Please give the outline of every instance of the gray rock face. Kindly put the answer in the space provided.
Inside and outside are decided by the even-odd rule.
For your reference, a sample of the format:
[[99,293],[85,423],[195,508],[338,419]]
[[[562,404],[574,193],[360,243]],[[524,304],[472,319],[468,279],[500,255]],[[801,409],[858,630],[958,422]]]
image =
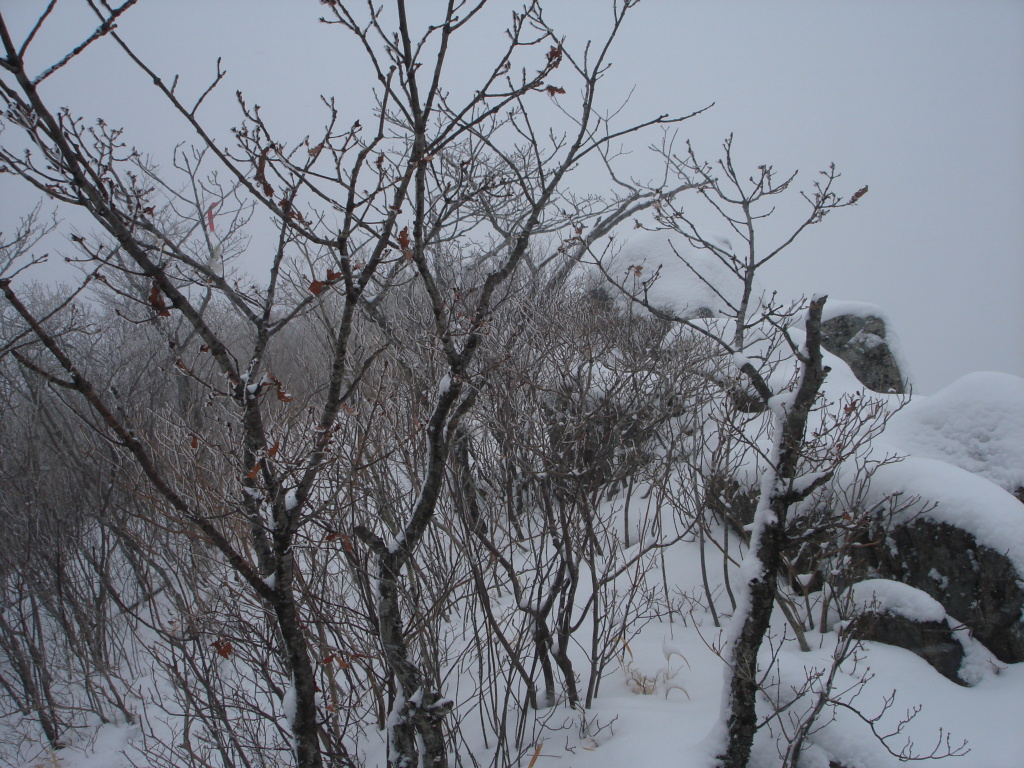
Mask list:
[[900,394],[905,392],[905,378],[886,340],[886,326],[884,320],[876,316],[838,315],[822,322],[822,346],[846,362],[861,383],[875,392]]
[[906,525],[899,526],[888,532],[887,538],[876,548],[877,570],[883,577],[899,581],[923,591],[942,604],[948,614],[970,628],[974,637],[980,641],[999,659],[1008,663],[1024,662],[1024,580],[1008,557],[995,550],[978,543],[972,534],[952,525],[919,518]]

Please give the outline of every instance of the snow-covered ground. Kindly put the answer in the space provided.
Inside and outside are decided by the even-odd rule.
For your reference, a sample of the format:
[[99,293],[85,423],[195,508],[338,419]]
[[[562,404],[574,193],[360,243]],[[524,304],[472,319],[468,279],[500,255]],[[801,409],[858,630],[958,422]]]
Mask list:
[[[722,634],[706,611],[698,607],[690,615],[651,624],[623,649],[621,662],[604,681],[594,707],[585,714],[592,736],[580,735],[580,713],[565,709],[551,713],[551,729],[526,758],[522,765],[582,768],[705,768],[713,755],[709,737],[718,722],[725,671],[723,663],[712,650]],[[910,708],[922,707],[903,734],[888,741],[897,754],[911,740],[917,752],[927,753],[948,734],[954,747],[965,740],[970,750],[965,756],[922,763],[963,768],[1021,768],[1024,751],[1024,730],[1019,725],[1024,706],[1024,664],[1007,665],[992,661],[976,686],[964,688],[946,679],[910,651],[866,642],[855,672],[844,677],[851,686],[864,671],[871,677],[853,702],[867,716],[878,714],[893,691],[897,695],[880,728],[893,729]],[[867,726],[850,712],[839,711],[836,720],[814,736],[814,741],[849,768],[894,768],[902,763],[879,744]],[[131,746],[142,747],[134,726],[101,726],[90,743],[60,752],[61,768],[126,768],[147,763]],[[828,670],[838,634],[808,635],[811,652],[801,653],[791,638],[781,645],[778,658],[782,688],[801,685],[811,669]],[[698,547],[692,543],[676,547],[667,559],[669,579],[685,594],[702,599]],[[776,768],[780,763],[774,737],[766,731],[758,736],[750,768]],[[817,749],[809,749],[802,764],[807,768],[828,768]],[[720,610],[726,606],[721,582],[713,587]],[[368,753],[368,766],[383,758],[383,738],[378,753]],[[42,755],[28,765],[50,768],[49,757]],[[776,645],[785,630],[784,621],[775,621]],[[771,663],[771,651],[761,654],[764,664]]]
[[[521,760],[528,768],[623,768],[705,768],[717,749],[726,669],[720,654],[732,609],[722,574],[722,556],[710,548],[708,578],[721,626],[717,627],[708,606],[698,541],[682,541],[663,551],[664,586],[676,599],[678,612],[652,622],[623,644],[592,708],[583,713],[561,706],[543,712],[548,727]],[[890,768],[901,764],[903,756],[958,752],[958,756],[923,763],[968,768],[1021,768],[1024,764],[1024,664],[1003,664],[969,638],[965,677],[975,682],[969,688],[951,682],[910,651],[868,641],[852,651],[835,673],[833,687],[842,706],[826,706],[816,722],[799,765],[803,768],[829,768],[829,758],[848,768]],[[924,514],[969,530],[984,544],[1006,554],[1024,574],[1024,507],[1011,493],[1024,484],[1024,380],[1004,374],[980,373],[965,377],[932,397],[879,396],[896,412],[872,450],[879,456],[898,454],[906,458],[878,469],[869,492],[879,497],[899,491],[934,502]],[[780,728],[813,704],[822,680],[831,673],[837,644],[842,644],[841,622],[825,633],[806,632],[807,651],[801,651],[779,611],[761,656],[768,691],[786,712],[758,732],[750,768],[777,768],[780,764]],[[147,764],[138,726],[106,725],[55,756],[42,749],[26,764],[32,768],[122,768]],[[855,597],[924,621],[946,618],[940,604],[901,584],[865,583]],[[678,262],[652,296],[668,303],[681,292],[701,295],[700,305],[714,305],[716,297],[707,285],[697,285]],[[825,395],[834,402],[864,397],[857,382],[844,363],[833,357]],[[384,734],[370,735],[362,747],[367,766],[384,764]],[[750,481],[757,475],[757,461],[746,467]],[[772,713],[768,697],[761,700],[763,716]],[[583,650],[575,649],[579,669],[585,669]],[[448,680],[452,691],[472,683]],[[795,691],[808,693],[793,704]]]

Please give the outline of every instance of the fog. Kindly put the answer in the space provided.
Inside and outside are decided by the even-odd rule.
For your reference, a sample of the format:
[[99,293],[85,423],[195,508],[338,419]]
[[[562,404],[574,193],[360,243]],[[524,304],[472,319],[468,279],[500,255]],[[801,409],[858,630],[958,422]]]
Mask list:
[[[818,171],[834,161],[843,175],[840,191],[848,195],[867,183],[871,190],[855,208],[836,212],[791,248],[765,280],[786,295],[818,293],[881,305],[895,324],[917,393],[931,393],[971,370],[997,370],[1024,376],[1024,4],[1016,2],[736,2],[679,2],[645,0],[626,21],[603,86],[606,109],[620,109],[623,123],[662,113],[683,114],[714,104],[712,108],[679,126],[678,141],[689,139],[700,157],[714,160],[725,137],[733,133],[738,162],[752,172],[763,163],[783,172],[799,171],[800,188],[808,188]],[[181,92],[200,94],[212,78],[219,55],[229,74],[199,112],[221,142],[239,119],[235,90],[261,106],[268,121],[295,141],[320,128],[323,114],[320,94],[336,97],[345,124],[369,116],[373,103],[368,75],[343,31],[318,23],[319,3],[142,1],[125,16],[118,30],[168,82],[178,73]],[[152,86],[109,41],[100,41],[48,80],[44,94],[77,112],[126,127],[126,140],[165,165],[176,143],[194,141],[187,125],[162,102]],[[40,35],[28,63],[41,71],[96,26],[83,3],[63,2]],[[489,61],[508,15],[519,3],[501,2],[479,20],[471,42],[455,52],[453,82],[472,89],[477,69]],[[549,2],[548,20],[565,34],[570,51],[606,32],[610,16],[596,0]],[[3,229],[33,204],[32,194],[6,177],[0,187]],[[620,172],[643,179],[658,173],[645,143],[661,138],[654,133],[617,161]],[[45,4],[20,0],[5,4],[4,16],[16,34],[27,29]],[[58,257],[34,274],[40,280],[68,278]],[[596,173],[582,185],[605,190],[606,182]],[[415,9],[428,19],[433,2],[419,2]],[[259,243],[254,241],[252,260],[259,262]],[[72,252],[64,242],[49,247]],[[780,219],[800,212],[781,210]]]

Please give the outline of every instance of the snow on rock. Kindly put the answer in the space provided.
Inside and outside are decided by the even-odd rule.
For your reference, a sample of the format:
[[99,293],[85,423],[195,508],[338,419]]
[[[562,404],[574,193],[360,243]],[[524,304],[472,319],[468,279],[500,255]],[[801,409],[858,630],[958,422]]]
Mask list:
[[978,639],[1001,660],[1012,663],[1024,661],[1024,509],[1016,498],[984,478],[953,465],[933,459],[910,457],[899,463],[881,467],[874,475],[867,502],[886,510],[889,497],[896,496],[896,510],[884,545],[876,550],[878,572],[924,591],[942,603],[948,614],[967,625]]
[[853,600],[859,608],[876,612],[889,612],[917,622],[941,622],[946,620],[946,611],[940,603],[922,591],[902,583],[885,579],[870,579],[858,583],[852,588]]
[[881,503],[885,497],[900,493],[903,501],[919,498],[921,502],[911,505],[897,516],[895,523],[906,523],[919,512],[924,518],[958,527],[973,535],[979,543],[1007,556],[1020,574],[1024,574],[1024,508],[1013,496],[985,479],[953,465],[933,459],[911,456],[900,462],[879,468],[873,478],[868,502]]
[[822,311],[822,322],[842,316],[851,316],[866,319],[872,317],[878,318],[890,325],[887,314],[884,309],[877,305],[865,302],[836,300],[828,299]]
[[1024,486],[1024,379],[1009,374],[992,372],[979,372],[966,375],[931,397],[915,397],[907,407],[893,418],[886,431],[885,439],[903,452],[916,456],[944,461],[987,479],[1011,493]]

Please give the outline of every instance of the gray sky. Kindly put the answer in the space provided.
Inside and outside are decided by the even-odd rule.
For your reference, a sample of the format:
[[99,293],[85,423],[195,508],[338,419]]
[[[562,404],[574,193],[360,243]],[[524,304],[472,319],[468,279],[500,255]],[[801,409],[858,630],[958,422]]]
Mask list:
[[[871,190],[856,208],[835,213],[797,244],[765,281],[789,294],[828,292],[833,298],[881,304],[893,321],[918,392],[930,393],[971,370],[1000,370],[1024,377],[1024,1],[899,0],[844,2],[828,0],[644,0],[627,21],[606,82],[606,106],[616,107],[635,86],[622,120],[665,112],[686,113],[715,101],[713,110],[681,125],[680,137],[691,139],[699,155],[714,160],[724,137],[734,132],[737,159],[751,171],[765,162],[784,172],[799,169],[805,186],[832,161],[838,165],[847,195],[867,183]],[[239,89],[296,139],[320,125],[319,93],[334,95],[356,117],[369,117],[370,95],[350,40],[315,21],[323,9],[316,0],[142,0],[120,25],[123,33],[167,80],[181,72],[183,88],[202,90],[219,54],[230,74],[206,114],[221,138],[238,118],[232,94]],[[192,138],[119,52],[104,41],[50,81],[49,96],[73,110],[126,126],[128,142],[165,160],[175,143]],[[567,35],[570,48],[600,35],[610,18],[603,0],[549,0],[548,19]],[[94,24],[74,0],[61,0],[62,9],[29,64],[42,68],[57,50],[77,42]],[[487,63],[508,13],[522,3],[502,1],[499,16],[485,18],[467,46],[457,50],[458,77],[471,89],[476,62]],[[39,0],[5,0],[3,12],[13,26],[23,26],[45,4]],[[6,179],[2,185],[4,229],[25,194]],[[623,167],[642,176],[653,168],[642,141]],[[436,8],[437,0],[417,0],[416,10]]]

